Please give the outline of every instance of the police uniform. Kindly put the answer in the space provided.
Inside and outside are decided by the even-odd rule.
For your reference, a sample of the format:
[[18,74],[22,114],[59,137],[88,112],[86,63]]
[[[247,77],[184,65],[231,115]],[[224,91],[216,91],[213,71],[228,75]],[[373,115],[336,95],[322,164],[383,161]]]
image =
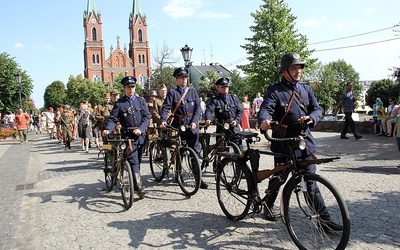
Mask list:
[[[133,138],[132,129],[136,128],[140,130],[141,134],[134,143],[138,146],[137,150],[129,156],[128,160],[132,168],[134,173],[140,173],[140,165],[144,147],[146,130],[149,124],[150,120],[150,115],[145,99],[139,96],[135,95],[131,98],[130,98],[125,95],[116,102],[110,114],[110,116],[106,123],[105,130],[112,131],[115,127],[118,121],[120,122],[121,126],[121,133],[123,137],[128,136]],[[122,79],[121,82],[122,85],[127,86],[132,82],[136,82],[136,78],[128,76]]]
[[74,121],[74,115],[71,113],[69,105],[66,105],[60,117],[60,122],[63,140],[63,141],[65,145],[65,149],[69,148],[70,150],[71,148],[71,143],[74,139],[73,134],[74,125],[73,127]]
[[[160,115],[160,119],[161,123],[167,121],[168,114],[174,110],[185,91],[189,88],[186,94],[181,103],[174,114],[173,119],[171,126],[178,128],[181,125],[189,126],[193,123],[197,125],[194,130],[188,129],[183,133],[180,134],[181,140],[186,141],[187,145],[191,148],[198,154],[200,153],[199,134],[199,122],[201,115],[200,99],[196,90],[187,86],[181,88],[178,84],[177,87],[169,91],[164,101],[161,111]],[[173,75],[175,78],[184,77],[188,77],[188,70],[183,67],[175,69]],[[205,189],[209,186],[200,179],[200,188]]]
[[[306,135],[305,139],[307,144],[308,150],[296,150],[296,155],[300,158],[307,159],[311,159],[311,151],[313,155],[316,150],[316,145],[315,140],[311,134],[309,126],[315,126],[319,120],[322,114],[322,110],[317,101],[311,86],[302,82],[291,83],[284,76],[280,81],[273,84],[268,87],[263,99],[257,118],[260,125],[265,120],[275,121],[279,122],[285,114],[288,107],[292,92],[296,90],[299,95],[299,101],[293,100],[289,110],[282,123],[288,126],[285,137],[292,137],[300,135],[301,133]],[[306,63],[302,62],[299,55],[291,52],[283,55],[281,59],[280,73],[284,70],[288,70],[291,65],[301,65],[302,69]],[[271,142],[271,150],[277,152],[288,153],[288,148],[284,145],[278,142]],[[306,126],[298,123],[298,119],[305,116],[309,116],[314,122]],[[267,205],[271,208],[277,196],[279,189],[267,199]],[[312,164],[303,169],[307,173],[316,173],[316,165]],[[286,158],[275,157],[275,164],[288,162]],[[269,187],[271,187],[280,180],[274,179],[269,182]],[[266,214],[267,219],[272,220],[270,216]],[[313,185],[311,182],[307,185]],[[313,189],[318,190],[318,187]]]
[[[239,99],[236,95],[232,94],[228,94],[226,95],[218,93],[212,98],[207,106],[205,114],[205,120],[212,120],[213,113],[218,122],[216,130],[217,133],[221,133],[223,131],[223,127],[222,127],[224,123],[231,123],[234,121],[236,122],[237,126],[230,128],[231,132],[237,133],[241,130],[239,125],[243,114],[243,109]],[[226,78],[220,78],[215,85],[218,86],[229,86],[230,79]],[[235,143],[240,146],[242,144],[240,140],[236,139],[231,140]]]
[[[198,126],[192,131],[188,128],[181,136],[182,140],[186,141],[190,147],[194,149],[196,153],[199,153],[199,144],[198,140],[199,126],[198,124],[200,119],[201,114],[201,110],[199,97],[196,90],[187,86],[185,88],[181,88],[178,86],[175,88],[170,90],[167,95],[164,101],[161,112],[160,117],[161,122],[166,122],[168,117],[168,113],[174,110],[181,97],[187,88],[190,88],[182,101],[180,105],[174,114],[173,121],[171,125],[177,128],[181,125],[189,126],[191,123],[195,123]],[[178,74],[185,74],[187,77],[187,69],[183,68],[179,68],[175,70],[174,75],[176,77],[181,76]]]

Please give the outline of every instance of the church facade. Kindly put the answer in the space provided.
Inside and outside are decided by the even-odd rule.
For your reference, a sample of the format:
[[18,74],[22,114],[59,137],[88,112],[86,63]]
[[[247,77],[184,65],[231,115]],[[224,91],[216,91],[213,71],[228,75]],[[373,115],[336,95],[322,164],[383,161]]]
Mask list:
[[85,38],[84,45],[84,77],[94,82],[100,81],[112,84],[117,76],[121,74],[124,76],[135,76],[139,84],[143,87],[151,75],[151,57],[149,43],[147,33],[147,23],[146,16],[142,13],[139,0],[133,0],[133,6],[132,11],[129,16],[129,34],[130,40],[128,49],[125,45],[122,49],[120,43],[120,37],[117,37],[116,49],[112,45],[107,56],[104,46],[102,26],[103,22],[101,13],[97,10],[95,0],[88,0],[87,9],[84,13],[83,20],[84,34]]

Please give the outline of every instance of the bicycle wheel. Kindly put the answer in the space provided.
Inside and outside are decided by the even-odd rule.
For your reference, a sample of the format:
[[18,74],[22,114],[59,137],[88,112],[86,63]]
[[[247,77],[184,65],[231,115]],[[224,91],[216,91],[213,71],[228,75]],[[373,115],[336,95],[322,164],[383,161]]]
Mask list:
[[115,184],[115,173],[113,168],[112,167],[112,156],[111,158],[112,151],[106,151],[104,157],[104,170],[103,170],[105,177],[106,190],[107,192],[111,192],[112,191]]
[[152,175],[157,182],[159,182],[164,178],[165,174],[165,169],[164,165],[167,164],[162,160],[164,159],[163,155],[165,151],[165,149],[162,145],[160,140],[156,140],[156,141],[151,142],[149,149],[150,155],[149,154],[150,167]]
[[180,158],[176,167],[176,175],[178,183],[181,189],[185,195],[190,196],[196,194],[200,187],[201,173],[197,155],[193,149],[186,147],[180,148]]
[[235,159],[225,158],[221,162],[216,177],[216,189],[218,202],[223,212],[230,220],[235,221],[241,220],[248,214],[251,204],[251,194],[253,187],[250,170],[246,167],[242,168]]
[[202,172],[203,170],[204,172],[208,165],[208,158],[207,160],[208,154],[208,149],[205,141],[202,139],[199,144],[200,144],[199,164],[200,164]]
[[121,174],[120,178],[121,188],[121,192],[125,208],[128,210],[130,209],[133,203],[134,197],[134,181],[133,177],[132,170],[128,161],[124,160],[121,164]]
[[[236,154],[240,154],[241,152],[241,151],[239,147],[236,143],[229,141],[227,143],[226,141],[224,146],[228,148],[230,153],[231,152],[232,152]],[[218,164],[223,158],[219,157],[221,156],[216,156],[214,161],[213,162],[213,172],[215,173],[217,172]]]
[[[283,220],[292,239],[299,249],[345,249],[349,240],[350,232],[350,221],[348,209],[343,199],[334,186],[326,179],[316,174],[307,174],[303,176],[305,182],[300,181],[299,177],[296,181],[292,178],[285,187],[282,195],[283,203]],[[308,192],[302,187],[307,186]]]

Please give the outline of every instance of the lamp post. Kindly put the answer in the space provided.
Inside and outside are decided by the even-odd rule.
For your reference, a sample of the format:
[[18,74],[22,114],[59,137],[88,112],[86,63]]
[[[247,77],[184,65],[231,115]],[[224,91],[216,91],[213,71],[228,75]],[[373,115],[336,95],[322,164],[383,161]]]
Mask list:
[[110,85],[107,81],[107,83],[105,83],[105,87],[107,92],[109,92]]
[[16,80],[19,85],[19,99],[20,107],[22,110],[22,103],[21,94],[21,90],[22,74],[20,72],[16,72],[18,73],[14,74]]
[[182,54],[185,66],[188,69],[189,73],[189,77],[188,82],[190,83],[191,78],[190,77],[190,71],[189,69],[191,65],[191,57],[193,49],[194,48],[190,48],[186,43],[185,46],[180,50]]

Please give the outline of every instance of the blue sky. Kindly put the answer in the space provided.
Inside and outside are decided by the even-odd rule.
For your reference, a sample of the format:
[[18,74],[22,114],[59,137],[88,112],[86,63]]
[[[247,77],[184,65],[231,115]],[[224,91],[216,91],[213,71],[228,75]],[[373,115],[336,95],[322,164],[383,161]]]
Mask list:
[[[361,80],[377,80],[389,77],[390,73],[389,68],[400,65],[400,38],[390,27],[400,23],[397,11],[398,1],[392,0],[341,0],[333,1],[297,0],[286,0],[296,18],[296,29],[310,40],[309,48],[319,50],[312,55],[324,63],[342,59],[353,66],[360,75]],[[0,5],[2,12],[0,16],[0,53],[5,52],[9,53],[31,77],[34,82],[34,91],[32,98],[40,108],[43,104],[43,95],[45,88],[55,80],[60,80],[67,84],[69,75],[83,74],[83,13],[87,7],[87,0],[15,0],[11,1],[1,0]],[[187,43],[193,50],[192,60],[194,64],[218,62],[233,70],[237,64],[245,64],[246,52],[239,46],[246,43],[245,38],[253,36],[248,27],[254,23],[250,14],[258,9],[262,1],[258,0],[238,1],[224,0],[140,0],[142,11],[147,17],[148,25],[148,33],[152,55],[165,44],[170,48],[176,50],[176,58],[180,60],[179,64],[184,65],[179,49]],[[96,0],[97,9],[102,13],[103,23],[103,38],[107,55],[111,45],[116,48],[116,38],[118,35],[122,46],[129,43],[128,23],[129,15],[132,10],[133,0]],[[352,37],[324,43],[316,43],[345,37]],[[350,46],[345,49],[329,49]],[[398,40],[380,42],[394,38]]]

